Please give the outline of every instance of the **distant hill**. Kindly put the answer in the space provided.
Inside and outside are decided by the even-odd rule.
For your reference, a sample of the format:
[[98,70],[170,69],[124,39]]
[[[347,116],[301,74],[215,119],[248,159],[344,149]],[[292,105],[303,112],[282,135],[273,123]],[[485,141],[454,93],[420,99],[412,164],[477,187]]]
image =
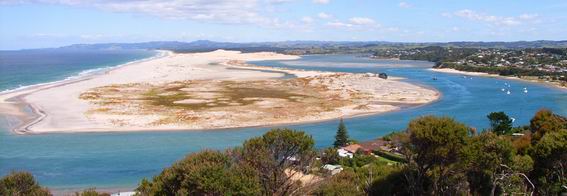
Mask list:
[[218,42],[206,40],[200,40],[191,42],[165,41],[159,41],[136,43],[112,43],[90,44],[78,44],[62,47],[60,49],[162,49],[180,51],[206,51],[220,49],[238,49],[246,51],[278,51],[294,49],[323,48],[332,48],[336,49],[345,48],[387,48],[391,47],[395,48],[436,46],[447,47],[480,48],[506,48],[510,49],[531,48],[567,48],[567,40],[559,41],[549,41],[545,40],[537,41],[497,42],[437,42],[423,43],[401,42],[391,42],[375,41],[357,42],[317,41],[298,41],[266,42],[237,43],[229,42]]

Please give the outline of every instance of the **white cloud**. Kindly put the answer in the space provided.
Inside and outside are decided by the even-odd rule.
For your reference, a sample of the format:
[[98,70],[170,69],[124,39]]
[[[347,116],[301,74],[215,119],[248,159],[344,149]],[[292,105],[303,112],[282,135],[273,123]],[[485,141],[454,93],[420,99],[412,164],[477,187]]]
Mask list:
[[292,0],[229,0],[176,0],[172,1],[168,0],[2,0],[2,4],[41,4],[62,5],[80,7],[90,7],[112,12],[132,13],[155,16],[168,19],[179,19],[201,21],[220,23],[229,23],[233,24],[250,23],[266,26],[270,26],[274,19],[268,16],[264,8],[271,5],[284,3]]
[[413,5],[409,3],[405,2],[401,2],[397,5],[401,8],[411,8]]
[[377,24],[373,19],[362,17],[353,17],[344,22],[336,20],[336,21],[326,23],[326,25],[331,27],[338,28],[353,28],[364,27],[373,29],[374,28],[379,28],[381,24]]
[[326,4],[330,3],[330,0],[313,0],[314,3],[321,4]]
[[319,18],[324,19],[328,19],[333,17],[333,16],[324,12],[320,12],[318,15]]
[[400,28],[396,27],[389,27],[385,29],[386,31],[391,32],[396,32],[400,31]]
[[537,14],[523,14],[518,17],[518,18],[526,20],[528,20],[534,19],[540,16]]
[[314,22],[314,19],[311,17],[307,16],[305,17],[304,17],[300,20],[305,23],[310,23]]
[[338,22],[340,21],[336,21],[334,22],[329,22],[328,21],[327,26],[339,28],[345,28],[343,27],[349,28],[355,26],[353,25],[348,23]]
[[349,19],[349,22],[356,25],[371,25],[375,23],[375,21],[369,18],[359,17],[354,17]]
[[286,3],[294,1],[295,0],[266,0],[270,3],[277,4]]
[[469,9],[463,9],[465,10],[460,10],[453,13],[443,13],[442,15],[446,17],[450,17],[454,16],[463,18],[474,21],[479,21],[484,22],[495,25],[504,26],[514,26],[523,24],[538,17],[538,14],[524,14],[517,17],[508,17],[489,15],[484,13],[480,13]]

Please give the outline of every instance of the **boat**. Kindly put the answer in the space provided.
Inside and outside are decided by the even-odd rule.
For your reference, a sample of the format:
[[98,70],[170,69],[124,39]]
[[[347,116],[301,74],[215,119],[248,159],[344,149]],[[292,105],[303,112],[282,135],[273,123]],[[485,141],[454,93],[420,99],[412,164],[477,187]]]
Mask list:
[[508,90],[507,93],[509,95],[512,93]]
[[528,92],[527,88],[524,88],[524,93],[528,93]]

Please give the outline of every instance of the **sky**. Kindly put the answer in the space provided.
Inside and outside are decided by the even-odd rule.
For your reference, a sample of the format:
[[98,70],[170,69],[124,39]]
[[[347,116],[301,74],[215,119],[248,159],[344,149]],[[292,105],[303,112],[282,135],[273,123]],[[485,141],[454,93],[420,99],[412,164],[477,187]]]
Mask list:
[[0,0],[0,50],[8,50],[55,47],[81,43],[102,43],[117,42],[124,43],[154,41],[186,41],[205,40],[235,42],[253,42],[298,40],[424,42],[477,41],[567,40],[567,1],[558,0],[397,0],[200,0]]

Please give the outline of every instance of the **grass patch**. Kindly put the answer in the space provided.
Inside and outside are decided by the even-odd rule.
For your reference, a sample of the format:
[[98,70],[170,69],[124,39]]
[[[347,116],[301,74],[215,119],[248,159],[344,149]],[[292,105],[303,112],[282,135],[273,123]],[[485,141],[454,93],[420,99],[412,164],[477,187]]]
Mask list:
[[201,110],[216,107],[224,107],[238,105],[242,106],[252,104],[258,101],[250,98],[260,98],[258,99],[269,98],[283,99],[296,103],[298,98],[306,98],[306,95],[290,92],[290,90],[282,90],[270,88],[266,84],[259,82],[253,83],[255,87],[249,87],[250,83],[240,83],[228,81],[220,82],[220,90],[214,91],[205,91],[208,92],[217,93],[221,96],[217,98],[209,98],[210,102],[196,103],[176,103],[176,102],[188,99],[205,99],[198,96],[181,90],[182,89],[196,87],[196,85],[205,85],[207,84],[193,83],[187,83],[173,87],[161,88],[157,87],[150,90],[143,94],[144,98],[143,99],[148,101],[151,105],[193,110]]

